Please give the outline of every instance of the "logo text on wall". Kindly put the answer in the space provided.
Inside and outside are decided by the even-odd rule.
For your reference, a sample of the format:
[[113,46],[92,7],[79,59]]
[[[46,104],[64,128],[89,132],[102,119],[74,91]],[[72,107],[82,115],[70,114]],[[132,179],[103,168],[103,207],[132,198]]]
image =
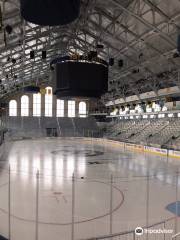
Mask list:
[[138,236],[142,236],[144,234],[173,234],[173,231],[175,230],[171,229],[159,229],[161,228],[157,229],[148,229],[144,228],[144,229],[141,227],[137,227],[135,230],[135,234]]

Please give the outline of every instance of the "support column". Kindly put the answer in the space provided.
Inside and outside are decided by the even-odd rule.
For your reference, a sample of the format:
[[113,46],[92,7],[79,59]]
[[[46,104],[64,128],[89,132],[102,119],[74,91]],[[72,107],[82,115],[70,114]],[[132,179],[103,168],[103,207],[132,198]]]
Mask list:
[[79,117],[79,103],[80,101],[79,100],[75,100],[75,117]]
[[64,103],[64,116],[67,117],[68,117],[68,100],[65,100]]
[[17,104],[17,116],[21,116],[21,96],[19,96],[16,98]]
[[33,94],[30,94],[28,95],[29,99],[29,116],[32,117],[33,115]]
[[52,113],[53,117],[56,117],[56,113],[57,103],[57,99],[55,95],[53,95],[53,106]]
[[42,94],[41,97],[41,116],[43,116],[44,118],[45,114],[45,94]]

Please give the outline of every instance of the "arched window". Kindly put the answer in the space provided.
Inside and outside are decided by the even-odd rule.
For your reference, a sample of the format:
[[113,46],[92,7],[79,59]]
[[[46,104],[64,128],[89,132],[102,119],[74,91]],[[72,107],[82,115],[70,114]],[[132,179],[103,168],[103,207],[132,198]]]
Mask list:
[[33,116],[37,117],[41,116],[41,94],[39,93],[35,94],[33,94]]
[[86,109],[86,103],[84,102],[80,102],[79,105],[79,116],[82,117],[86,117],[86,112],[87,114]]
[[21,98],[21,116],[29,116],[29,97],[25,95],[24,94]]
[[64,117],[64,100],[59,100],[58,98],[57,103],[57,109],[56,116],[59,117]]
[[9,103],[9,116],[17,116],[17,101],[15,100],[11,100]]
[[75,101],[69,100],[68,103],[68,117],[75,117]]
[[53,102],[52,89],[51,87],[47,87],[46,89],[45,100],[45,116],[48,117],[52,117],[52,108]]

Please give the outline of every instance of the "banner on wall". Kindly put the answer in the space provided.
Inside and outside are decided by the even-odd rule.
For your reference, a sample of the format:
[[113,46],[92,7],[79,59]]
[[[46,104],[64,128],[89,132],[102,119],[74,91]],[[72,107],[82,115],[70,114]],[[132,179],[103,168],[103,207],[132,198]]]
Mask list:
[[[162,156],[168,156],[174,158],[180,158],[180,151],[170,150],[158,148],[147,146],[139,145],[130,143],[126,143],[113,140],[102,138],[80,138],[82,137],[78,138],[77,139],[88,142],[92,144],[92,141],[96,142],[98,144],[104,144],[108,147],[116,147],[117,149],[120,148],[124,148],[124,147],[128,150],[135,151],[151,153]],[[72,139],[74,139],[73,137]]]
[[158,154],[158,155],[167,156],[168,151],[167,150],[167,149],[156,148],[154,147],[144,146],[144,151],[147,152]]
[[139,151],[143,152],[144,150],[144,146],[135,144],[126,143],[126,149],[132,150]]
[[180,151],[169,150],[168,152],[168,156],[171,157],[180,158]]

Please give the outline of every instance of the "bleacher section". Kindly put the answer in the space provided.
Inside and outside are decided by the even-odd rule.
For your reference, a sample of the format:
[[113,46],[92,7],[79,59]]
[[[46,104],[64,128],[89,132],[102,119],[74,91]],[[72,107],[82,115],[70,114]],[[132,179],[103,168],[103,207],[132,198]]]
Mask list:
[[138,133],[141,133],[149,124],[150,126],[150,122],[147,120],[143,121],[139,121],[135,122],[130,126],[129,127],[127,130],[123,130],[122,133],[121,133],[117,136],[119,140],[123,140],[127,141],[136,135],[138,135]]
[[172,137],[176,137],[175,138],[179,136],[180,134],[180,120],[178,119],[174,119],[176,120],[171,120],[168,125],[159,132],[155,134],[155,135],[151,137],[150,142],[154,144],[161,145],[161,146],[168,143],[171,139],[172,141]]
[[135,135],[131,137],[131,142],[136,143],[143,143],[148,141],[148,139],[149,139],[156,134],[157,134],[165,128],[169,123],[168,121],[164,120],[158,120],[160,121],[155,120],[151,120],[147,126],[146,124],[146,127],[142,130],[144,131],[140,131],[139,134],[135,134]]
[[56,121],[60,137],[61,136],[72,136],[75,132],[74,124],[73,123],[73,119],[71,118],[66,117],[64,118],[57,118],[55,119]]
[[158,147],[164,147],[169,148],[180,149],[180,119],[178,118],[164,118],[162,119],[157,119],[125,120],[121,120],[118,122],[111,123],[109,127],[107,128],[105,136],[112,139],[116,139],[121,141],[146,145]]
[[82,137],[82,135],[85,136],[83,135],[87,136],[91,134],[90,133],[94,135],[92,136],[96,136],[96,135],[99,131],[98,127],[95,120],[93,119],[95,118],[75,118],[73,119],[76,132],[78,132]]
[[128,129],[132,127],[132,126],[135,122],[131,120],[127,121],[123,121],[117,122],[113,123],[115,122],[108,124],[110,125],[108,129],[107,128],[106,136],[111,137],[115,137],[119,135],[123,132],[127,131]]
[[7,138],[12,139],[27,138],[46,137],[55,137],[59,136],[66,137],[79,136],[83,136],[89,132],[94,132],[94,133],[98,131],[98,128],[96,122],[93,118],[89,117],[89,118],[62,118],[34,117],[10,117],[6,120],[6,124],[8,131],[7,135],[6,133]]

